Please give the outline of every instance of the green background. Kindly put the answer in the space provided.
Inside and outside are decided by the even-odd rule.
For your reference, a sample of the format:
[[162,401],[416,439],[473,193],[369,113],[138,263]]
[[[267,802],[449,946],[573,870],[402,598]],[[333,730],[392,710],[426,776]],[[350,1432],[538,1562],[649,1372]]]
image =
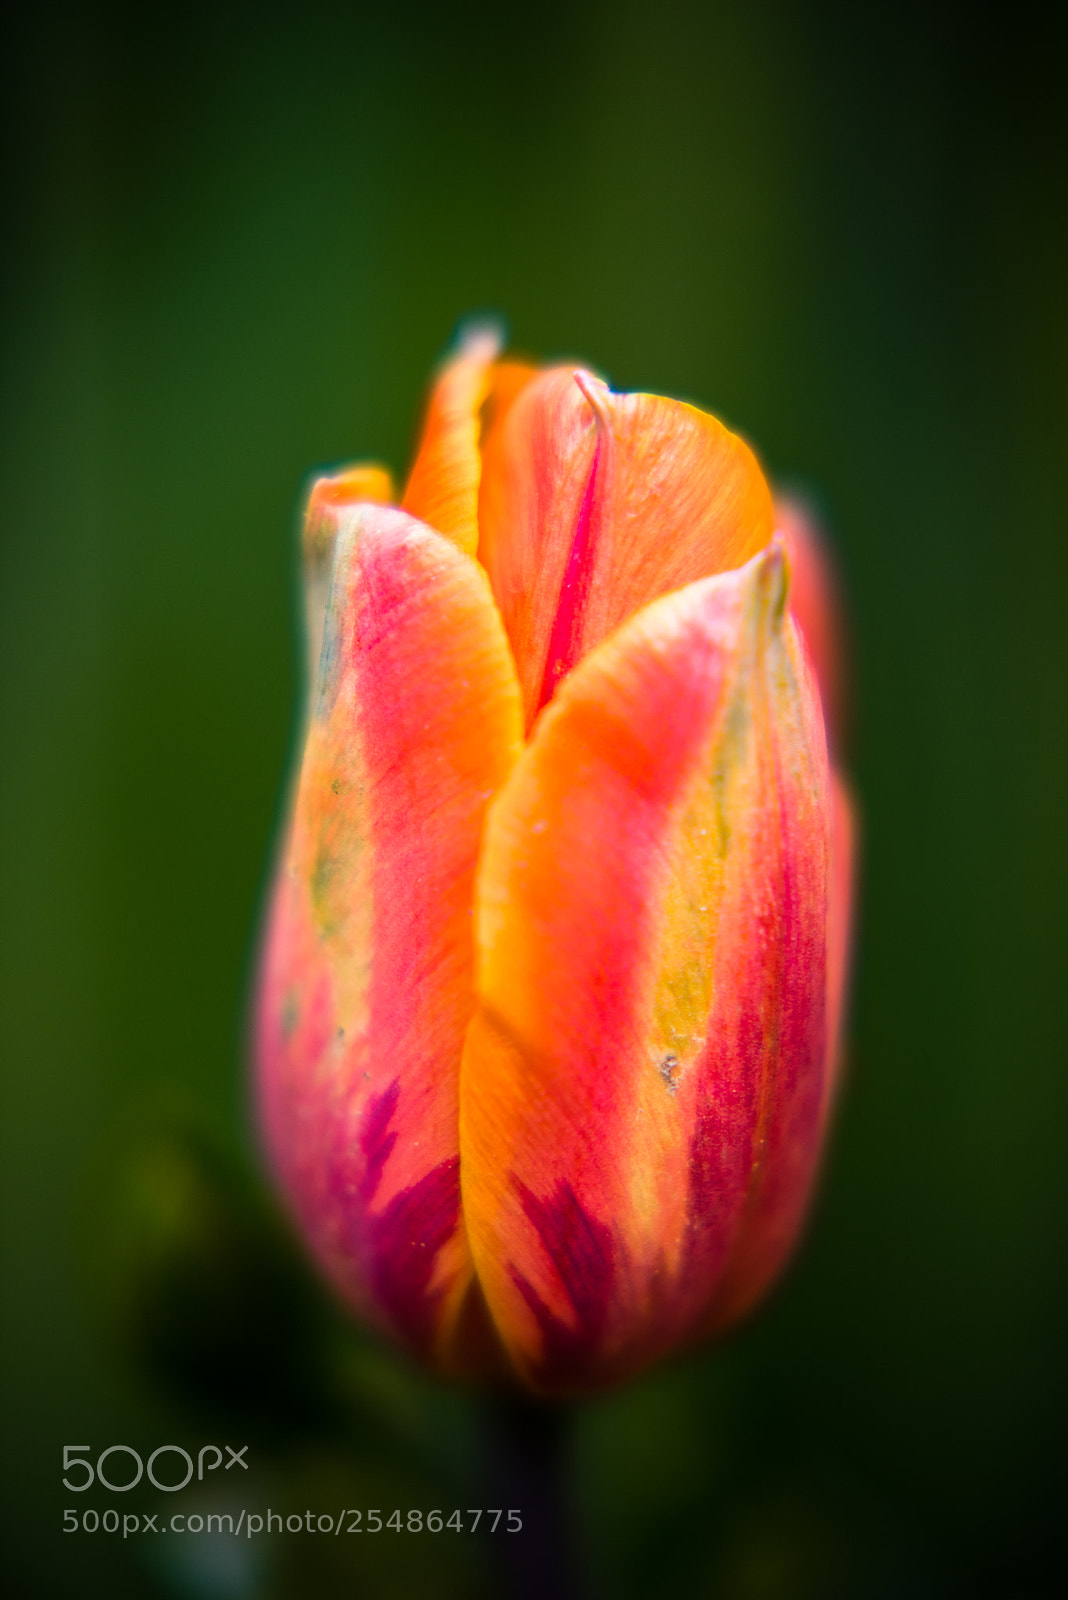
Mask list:
[[1044,6],[608,3],[225,6],[184,6],[42,5],[15,14],[4,53],[2,388],[2,951],[4,1339],[3,1565],[19,1596],[404,1596],[495,1593],[485,1540],[188,1542],[179,1549],[59,1531],[63,1506],[127,1502],[62,1490],[62,1444],[251,1442],[252,1469],[234,1505],[477,1504],[479,1406],[426,1380],[345,1327],[284,1237],[259,1178],[245,1085],[244,1014],[254,931],[295,713],[294,528],[304,478],[314,466],[365,455],[405,466],[428,373],[465,312],[500,310],[524,351],[585,358],[615,384],[694,398],[746,433],[777,481],[802,484],[825,509],[850,599],[855,659],[854,768],[865,824],[850,1069],[819,1206],[795,1269],[756,1321],[724,1349],[672,1366],[584,1411],[571,1442],[572,1500],[593,1594],[748,1600],[953,1596],[1038,1600],[1063,1592],[1068,1178],[1064,1021],[1065,816],[1068,176],[1063,35]]

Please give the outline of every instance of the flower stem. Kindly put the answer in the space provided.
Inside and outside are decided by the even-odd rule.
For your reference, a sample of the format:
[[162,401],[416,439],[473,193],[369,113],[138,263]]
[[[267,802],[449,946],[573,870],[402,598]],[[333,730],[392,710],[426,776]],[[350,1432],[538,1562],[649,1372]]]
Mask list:
[[[581,1600],[585,1590],[577,1571],[572,1512],[565,1476],[572,1417],[569,1407],[538,1402],[519,1395],[498,1395],[486,1406],[484,1432],[484,1463],[487,1503],[504,1509],[492,1547],[503,1582],[502,1596],[509,1600]],[[507,1511],[518,1510],[522,1523],[522,1532],[507,1532]]]

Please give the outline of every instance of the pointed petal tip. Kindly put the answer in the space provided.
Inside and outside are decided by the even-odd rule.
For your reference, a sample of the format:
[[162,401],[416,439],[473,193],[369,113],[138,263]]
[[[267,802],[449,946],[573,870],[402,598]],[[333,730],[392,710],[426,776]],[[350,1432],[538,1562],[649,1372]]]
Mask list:
[[762,597],[772,620],[780,626],[785,613],[790,584],[790,567],[784,540],[780,532],[776,532],[756,560]]
[[733,588],[742,601],[742,616],[748,616],[751,626],[767,622],[774,633],[781,633],[787,612],[791,575],[788,551],[781,535],[776,532],[764,547],[741,566],[702,581],[700,586],[710,594],[722,591],[725,585]]
[[791,571],[789,603],[815,667],[831,747],[840,753],[848,747],[851,728],[850,665],[851,657],[849,619],[831,545],[816,509],[802,496],[789,493],[776,497],[776,524],[785,542]]
[[466,318],[460,325],[447,358],[447,362],[460,358],[489,363],[495,361],[500,355],[506,344],[506,326],[503,318],[489,315]]

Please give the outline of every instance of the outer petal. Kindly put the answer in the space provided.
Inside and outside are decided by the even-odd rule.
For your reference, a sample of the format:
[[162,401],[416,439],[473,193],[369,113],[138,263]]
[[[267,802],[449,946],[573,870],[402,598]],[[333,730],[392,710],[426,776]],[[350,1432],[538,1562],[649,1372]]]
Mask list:
[[848,785],[841,774],[831,768],[831,866],[828,917],[828,1039],[827,1112],[841,1069],[850,971],[853,913],[857,859],[857,809]]
[[[830,813],[827,932],[826,937],[826,1027],[825,1066],[818,1118],[804,1133],[799,1119],[780,1118],[770,1121],[762,1158],[763,1172],[754,1189],[713,1304],[698,1331],[701,1337],[730,1325],[757,1304],[782,1267],[803,1222],[804,1205],[815,1171],[821,1135],[825,1131],[839,1077],[851,929],[855,839],[855,814],[849,791],[840,776],[831,768],[828,794]],[[804,1102],[804,1117],[811,1120],[813,1102]]]
[[481,470],[480,443],[480,408],[487,395],[500,342],[498,332],[489,328],[474,328],[462,339],[458,353],[444,366],[432,390],[420,445],[402,500],[402,507],[439,531],[469,555],[474,555],[478,542],[478,499]]
[[649,606],[577,667],[549,708],[490,814],[478,885],[479,1007],[467,1040],[461,1082],[461,1139],[464,1210],[476,1267],[499,1330],[527,1381],[546,1391],[577,1389],[622,1377],[717,1318],[725,1284],[746,1264],[751,1214],[760,1213],[760,1272],[781,1257],[797,1229],[813,1173],[820,1133],[825,1061],[828,776],[819,703],[807,658],[783,609],[785,580],[778,543],[741,570],[700,582]]
[[324,621],[340,513],[346,508],[367,502],[390,504],[395,499],[392,477],[388,469],[373,463],[358,463],[330,476],[321,477],[313,484],[305,515],[302,540],[308,684],[314,685],[320,657]]
[[479,557],[489,574],[516,656],[529,726],[563,677],[590,649],[650,600],[700,578],[739,566],[767,544],[774,526],[770,493],[749,447],[711,417],[683,403],[651,395],[616,395],[591,375],[558,368],[542,374],[522,390],[500,427],[487,433],[483,454]]
[[262,1113],[270,1151],[304,1232],[337,1285],[356,1306],[420,1351],[448,1364],[450,1338],[472,1277],[459,1212],[457,1078],[463,1039],[472,1009],[472,894],[485,806],[510,769],[521,739],[519,699],[506,641],[484,576],[475,563],[436,533],[398,510],[363,505],[341,513],[321,663],[293,816],[277,881],[264,956],[257,1024]]
[[[840,751],[848,735],[849,710],[847,654],[841,595],[835,567],[814,514],[803,502],[787,496],[776,501],[776,521],[786,546],[790,570],[790,607],[810,653],[819,687],[830,752]],[[849,972],[856,856],[857,810],[850,788],[840,772],[831,768],[831,870],[828,924],[828,1046],[827,1111],[841,1070],[842,1043]]]
[[790,605],[810,651],[818,680],[831,750],[840,749],[846,730],[848,703],[844,657],[842,605],[836,574],[815,518],[799,500],[782,496],[776,503],[776,526],[784,537],[791,571]]

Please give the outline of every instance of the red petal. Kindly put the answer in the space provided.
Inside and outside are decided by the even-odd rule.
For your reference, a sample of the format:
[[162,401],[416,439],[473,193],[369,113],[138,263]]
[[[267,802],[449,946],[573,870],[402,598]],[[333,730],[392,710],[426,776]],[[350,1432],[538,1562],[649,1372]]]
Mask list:
[[490,812],[478,883],[479,1005],[466,1048],[460,1084],[464,1210],[476,1266],[499,1330],[522,1372],[539,1389],[565,1391],[622,1377],[693,1334],[716,1313],[725,1278],[756,1249],[762,1270],[772,1248],[763,1238],[746,1245],[750,1207],[771,1206],[776,1249],[805,1204],[819,1145],[825,1070],[828,783],[819,698],[792,623],[783,617],[783,555],[776,544],[746,567],[690,586],[649,606],[581,662],[563,685]]
[[828,1057],[827,1111],[841,1070],[850,970],[854,891],[857,863],[857,808],[849,788],[842,776],[831,768],[831,866],[828,920]]
[[776,503],[776,524],[785,541],[790,568],[790,608],[800,627],[814,664],[832,752],[843,745],[848,719],[848,699],[844,657],[842,602],[834,566],[813,514],[797,500],[782,496]]
[[341,514],[323,650],[294,811],[275,890],[262,973],[257,1036],[263,1116],[272,1155],[307,1238],[351,1302],[421,1351],[448,1363],[450,1339],[473,1275],[459,1212],[457,1081],[462,1042],[472,1009],[472,894],[485,806],[512,766],[522,736],[518,692],[506,642],[483,572],[448,541],[400,511],[363,505]]

